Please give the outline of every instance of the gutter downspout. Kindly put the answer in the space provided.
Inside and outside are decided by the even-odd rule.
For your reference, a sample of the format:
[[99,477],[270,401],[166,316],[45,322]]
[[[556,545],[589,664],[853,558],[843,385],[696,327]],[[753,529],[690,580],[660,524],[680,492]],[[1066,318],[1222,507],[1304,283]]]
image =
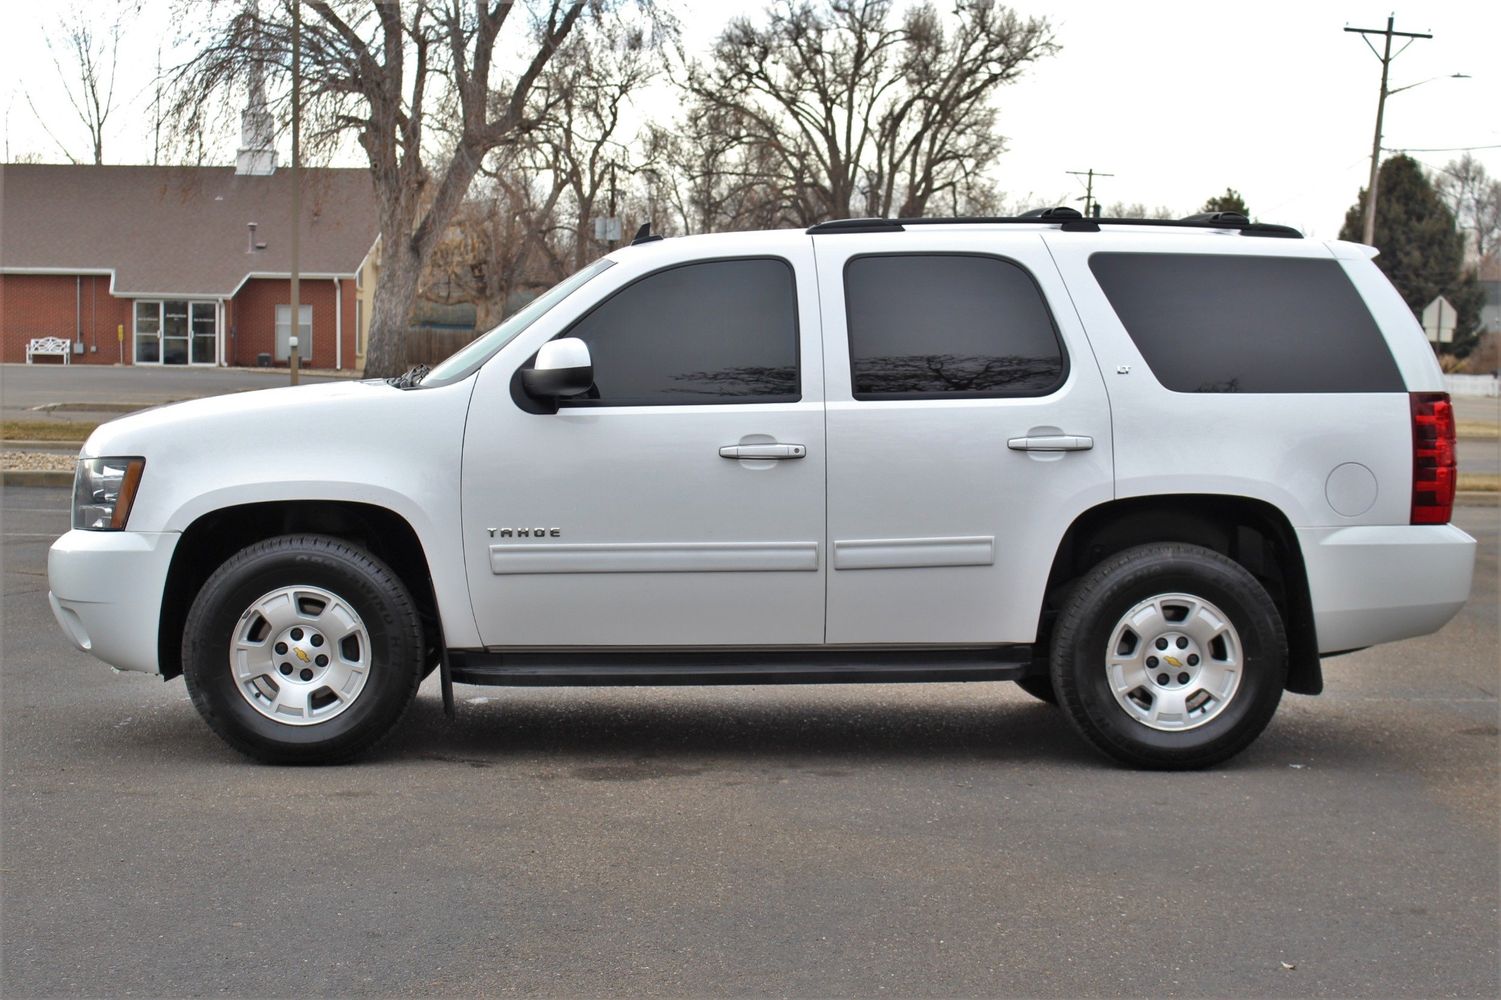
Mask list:
[[335,323],[336,349],[335,370],[342,370],[342,304],[341,281],[336,275],[333,279],[335,298]]

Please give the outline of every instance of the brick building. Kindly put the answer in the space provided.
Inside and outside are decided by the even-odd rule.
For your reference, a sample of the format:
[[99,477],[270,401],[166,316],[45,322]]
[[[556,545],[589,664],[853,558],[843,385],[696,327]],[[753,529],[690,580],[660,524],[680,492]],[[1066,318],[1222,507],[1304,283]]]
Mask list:
[[[276,169],[274,152],[252,149],[242,151],[238,167],[0,165],[0,361],[23,362],[29,340],[58,336],[73,344],[72,363],[250,366],[287,363],[290,314],[291,172]],[[304,169],[302,179],[299,354],[312,368],[361,368],[373,278],[377,229],[373,189],[367,169]]]

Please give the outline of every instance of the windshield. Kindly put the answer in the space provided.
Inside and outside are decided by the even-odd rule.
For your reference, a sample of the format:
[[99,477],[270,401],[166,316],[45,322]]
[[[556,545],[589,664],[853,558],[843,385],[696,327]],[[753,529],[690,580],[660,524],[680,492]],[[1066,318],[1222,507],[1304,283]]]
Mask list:
[[422,381],[423,386],[445,385],[465,378],[476,370],[495,353],[530,326],[554,306],[593,277],[611,266],[613,262],[607,259],[601,259],[572,275],[540,295],[487,333],[477,338],[434,367]]

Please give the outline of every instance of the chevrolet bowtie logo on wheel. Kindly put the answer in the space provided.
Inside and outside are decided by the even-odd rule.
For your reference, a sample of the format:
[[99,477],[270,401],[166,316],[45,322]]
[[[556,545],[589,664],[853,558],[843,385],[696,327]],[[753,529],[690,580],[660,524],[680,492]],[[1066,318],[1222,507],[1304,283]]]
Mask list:
[[[1174,657],[1169,655],[1164,657],[1164,658],[1168,664],[1174,667],[1178,667],[1182,666],[1181,661]],[[298,651],[299,655],[303,655],[305,660],[305,656],[299,649]]]
[[305,663],[310,662],[310,657],[306,651],[298,647],[294,647],[294,653],[299,659]]

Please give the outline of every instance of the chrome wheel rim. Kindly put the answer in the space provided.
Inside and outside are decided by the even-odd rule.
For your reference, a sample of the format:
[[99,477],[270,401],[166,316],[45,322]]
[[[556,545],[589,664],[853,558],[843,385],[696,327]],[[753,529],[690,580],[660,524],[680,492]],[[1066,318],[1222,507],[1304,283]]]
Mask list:
[[248,704],[266,718],[282,724],[300,726],[330,721],[353,705],[364,688],[369,674],[371,647],[368,630],[354,608],[334,593],[308,585],[275,589],[255,601],[244,611],[232,632],[229,660],[237,691]]
[[1107,650],[1106,669],[1111,690],[1118,705],[1135,721],[1157,731],[1180,732],[1202,727],[1220,715],[1235,698],[1243,673],[1243,647],[1237,631],[1222,611],[1203,598],[1183,593],[1168,593],[1154,596],[1135,605],[1120,619],[1112,633]]

